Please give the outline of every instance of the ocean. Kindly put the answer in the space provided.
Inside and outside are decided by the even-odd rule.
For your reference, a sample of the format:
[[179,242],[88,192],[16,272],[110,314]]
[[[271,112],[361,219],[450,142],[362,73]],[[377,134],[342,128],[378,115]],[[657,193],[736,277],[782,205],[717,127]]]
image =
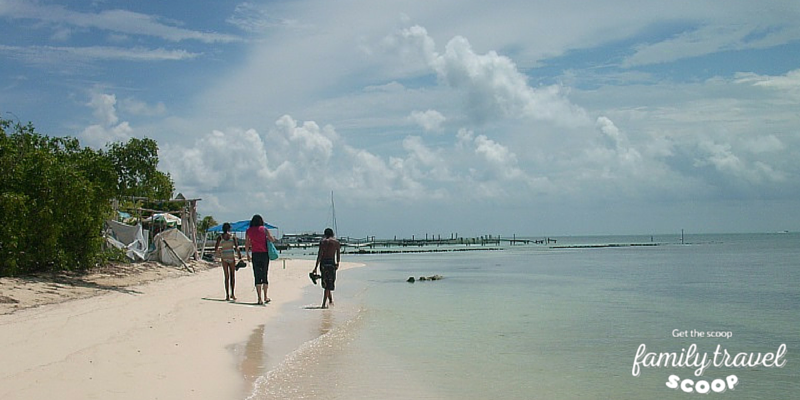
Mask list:
[[[560,237],[549,245],[487,246],[478,251],[447,251],[427,253],[343,255],[343,260],[368,264],[339,273],[334,308],[324,310],[314,308],[321,302],[321,288],[311,285],[303,301],[289,305],[281,320],[254,332],[247,369],[252,387],[249,399],[651,399],[690,398],[706,391],[711,398],[748,399],[798,397],[800,383],[800,233],[777,234],[685,235],[655,236]],[[408,277],[443,275],[442,280],[407,282]],[[276,353],[277,341],[297,350],[287,355]],[[420,249],[452,250],[465,248],[428,247]],[[288,257],[313,257],[298,251]]]

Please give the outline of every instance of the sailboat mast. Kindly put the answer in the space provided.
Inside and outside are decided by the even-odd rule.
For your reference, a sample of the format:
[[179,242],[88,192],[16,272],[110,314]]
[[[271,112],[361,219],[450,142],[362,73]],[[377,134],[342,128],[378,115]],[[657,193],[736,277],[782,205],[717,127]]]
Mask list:
[[333,228],[334,232],[338,235],[338,229],[335,211],[335,205],[334,200],[333,191],[331,191],[331,208],[333,223]]

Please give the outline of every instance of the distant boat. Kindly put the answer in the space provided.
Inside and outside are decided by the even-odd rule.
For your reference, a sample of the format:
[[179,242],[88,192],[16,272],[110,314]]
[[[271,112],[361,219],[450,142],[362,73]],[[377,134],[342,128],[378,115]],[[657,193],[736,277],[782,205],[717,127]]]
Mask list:
[[281,242],[289,244],[299,244],[310,243],[317,244],[323,238],[323,234],[315,232],[304,232],[302,233],[290,233],[282,235]]

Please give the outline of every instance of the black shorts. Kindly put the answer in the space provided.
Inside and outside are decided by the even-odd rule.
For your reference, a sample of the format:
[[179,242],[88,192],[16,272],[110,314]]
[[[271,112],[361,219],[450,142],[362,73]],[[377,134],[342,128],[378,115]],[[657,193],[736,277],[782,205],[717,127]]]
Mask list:
[[322,281],[322,288],[329,290],[335,290],[336,270],[335,263],[335,259],[323,259],[320,266]]
[[267,252],[252,252],[252,263],[254,274],[255,281],[255,285],[264,284],[268,284],[268,277],[267,279],[269,264],[269,257]]

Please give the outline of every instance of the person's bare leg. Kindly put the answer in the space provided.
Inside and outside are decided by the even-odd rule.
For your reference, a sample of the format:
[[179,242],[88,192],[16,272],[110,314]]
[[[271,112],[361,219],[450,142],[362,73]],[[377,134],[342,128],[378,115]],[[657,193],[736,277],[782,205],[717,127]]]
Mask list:
[[235,265],[236,264],[230,263],[228,267],[230,276],[230,288],[231,300],[235,301],[237,300],[235,296],[235,276],[236,268],[235,270]]
[[265,304],[271,301],[271,300],[267,295],[268,288],[268,284],[264,284],[263,287],[264,296],[264,300]]
[[224,273],[224,280],[226,296],[225,300],[227,301],[230,300],[229,287],[229,279],[230,279],[228,267],[227,262],[223,261],[222,264],[223,269]]
[[327,308],[326,303],[327,302],[331,306],[333,306],[333,300],[331,295],[331,291],[329,289],[325,289],[324,291],[323,298],[322,308]]

